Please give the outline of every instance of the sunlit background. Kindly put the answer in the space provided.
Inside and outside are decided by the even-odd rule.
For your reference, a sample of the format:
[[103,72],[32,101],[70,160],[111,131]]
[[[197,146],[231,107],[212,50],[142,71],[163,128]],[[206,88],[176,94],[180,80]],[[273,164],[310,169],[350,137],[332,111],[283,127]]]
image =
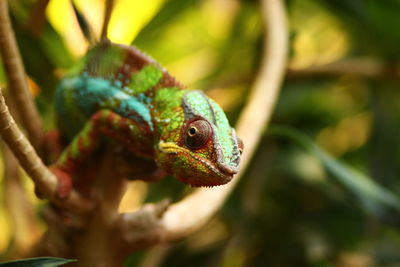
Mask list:
[[[271,136],[267,130],[250,167],[235,191],[218,215],[201,231],[185,240],[132,255],[127,261],[126,266],[400,266],[400,203],[392,205],[387,199],[400,193],[399,171],[400,161],[399,133],[400,119],[399,63],[400,53],[400,2],[396,0],[287,0],[286,4],[290,30],[290,59],[286,78],[270,127],[283,126],[297,129],[297,137],[309,136],[312,142],[332,156],[326,160],[308,146],[298,146],[295,140],[276,134]],[[222,106],[233,124],[245,103],[262,56],[263,25],[258,1],[244,0],[154,0],[150,1],[128,0],[117,0],[108,29],[109,38],[115,42],[136,45],[163,65],[176,77],[191,88],[203,89]],[[79,27],[69,0],[51,0],[43,16],[35,12],[35,0],[11,0],[10,5],[13,22],[31,86],[48,130],[54,128],[52,100],[57,82],[86,51],[89,46]],[[9,189],[6,179],[0,177],[3,192],[0,196],[0,252],[6,257],[15,257],[27,250],[45,228],[39,219],[43,204],[34,197],[32,184],[24,177],[25,195],[34,206],[34,215],[27,226],[12,218],[27,217],[16,210],[12,215],[13,200],[6,193]],[[169,197],[176,201],[192,190],[171,178],[167,179],[151,186],[141,182],[132,182],[120,208],[121,212],[137,209],[143,201],[154,201]],[[78,10],[85,17],[96,36],[100,35],[104,11],[103,0],[75,0]],[[45,22],[38,26],[32,20]],[[0,78],[4,85],[4,74]]]

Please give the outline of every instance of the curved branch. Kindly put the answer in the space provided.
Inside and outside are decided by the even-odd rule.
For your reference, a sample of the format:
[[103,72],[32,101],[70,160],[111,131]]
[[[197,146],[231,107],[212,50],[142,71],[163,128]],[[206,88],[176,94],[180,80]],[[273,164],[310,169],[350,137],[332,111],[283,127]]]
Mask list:
[[58,181],[56,177],[48,170],[36,153],[32,146],[19,129],[8,110],[3,96],[0,89],[0,134],[18,160],[21,165],[26,172],[32,179],[37,187],[46,197],[56,204],[65,208],[70,211],[78,213],[86,211],[91,208],[77,192],[73,191],[69,197],[63,200],[55,198]]
[[[10,246],[10,255],[17,252],[17,255],[22,255],[27,253],[29,249],[37,239],[40,233],[35,215],[33,206],[28,199],[22,182],[19,163],[5,143],[0,144],[3,160],[4,167],[3,178],[4,182],[3,187],[4,201],[6,209],[9,213],[9,221],[14,233],[13,239],[14,241]],[[19,115],[15,111],[15,104],[12,98],[6,97],[6,103],[8,106],[11,113],[17,122],[19,118],[14,115]]]
[[[237,130],[238,134],[242,139],[245,145],[245,149],[242,156],[241,171],[232,182],[224,186],[208,189],[199,189],[183,200],[170,206],[158,223],[157,231],[163,229],[162,234],[159,234],[159,241],[164,241],[173,240],[187,235],[203,226],[216,212],[220,208],[243,174],[255,150],[263,132],[270,118],[279,92],[286,68],[288,44],[288,34],[285,11],[282,0],[262,0],[262,9],[264,21],[267,28],[264,43],[264,54],[261,68],[251,94],[238,122]],[[121,218],[125,218],[126,223],[133,224],[128,219],[128,214],[121,214]],[[131,238],[128,242],[132,245],[138,240]],[[149,236],[154,239],[150,232]]]
[[7,78],[11,96],[16,101],[17,110],[26,129],[31,142],[37,151],[41,151],[41,147],[43,134],[42,127],[42,122],[29,89],[22,60],[20,56],[8,13],[8,9],[7,0],[0,0],[0,50]]
[[369,78],[388,78],[398,79],[400,76],[400,66],[397,64],[389,64],[384,62],[380,62],[376,60],[364,58],[357,58],[353,59],[347,59],[334,62],[328,64],[320,65],[316,65],[304,68],[288,68],[287,73],[288,77],[297,78],[323,76],[348,75],[354,75],[361,76]]

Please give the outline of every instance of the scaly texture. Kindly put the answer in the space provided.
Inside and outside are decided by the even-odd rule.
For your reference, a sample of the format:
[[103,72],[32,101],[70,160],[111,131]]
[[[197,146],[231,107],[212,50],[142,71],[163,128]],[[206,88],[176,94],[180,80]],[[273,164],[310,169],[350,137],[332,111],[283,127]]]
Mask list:
[[[152,159],[162,171],[153,170],[158,173],[169,173],[175,175],[179,180],[194,186],[211,186],[224,184],[230,181],[234,174],[238,172],[241,151],[240,144],[223,111],[216,103],[201,92],[187,89],[173,78],[169,73],[153,60],[143,54],[133,47],[116,44],[104,39],[92,48],[61,82],[56,93],[56,105],[58,126],[64,136],[71,141],[59,159],[51,168],[60,180],[59,193],[61,197],[66,197],[71,187],[71,178],[77,168],[98,144],[102,136],[106,136],[119,142],[136,157]],[[149,174],[149,180],[153,180],[155,175]]]

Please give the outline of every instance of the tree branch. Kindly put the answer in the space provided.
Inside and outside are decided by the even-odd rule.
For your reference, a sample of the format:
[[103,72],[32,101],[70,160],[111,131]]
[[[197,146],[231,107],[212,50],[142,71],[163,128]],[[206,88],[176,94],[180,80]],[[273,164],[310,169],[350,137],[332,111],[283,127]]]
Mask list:
[[[6,210],[8,211],[10,224],[13,229],[12,231],[14,234],[12,238],[13,240],[7,253],[9,255],[18,255],[22,256],[27,254],[27,253],[35,241],[36,242],[40,232],[35,217],[33,205],[29,201],[26,195],[26,191],[22,183],[20,172],[20,167],[17,160],[4,142],[2,142],[1,146],[4,168],[4,199]],[[9,97],[5,99],[11,113],[17,122],[20,122],[15,110],[15,103]]]
[[39,35],[42,31],[46,21],[46,9],[50,1],[51,0],[37,0],[32,9],[29,15],[29,17],[27,21],[26,28],[31,31],[34,35]]
[[22,60],[18,51],[16,40],[12,28],[8,11],[7,0],[0,0],[0,51],[9,85],[11,97],[15,99],[16,105],[18,109],[18,112],[25,127],[28,133],[29,138],[35,148],[39,151],[41,151],[41,146],[43,134],[42,127],[42,122],[28,87],[27,80]]
[[354,75],[361,76],[369,78],[386,78],[384,77],[399,78],[400,76],[400,68],[397,64],[392,65],[370,59],[359,58],[357,59],[350,59],[342,60],[323,65],[318,65],[312,66],[305,68],[288,68],[287,73],[288,77],[293,78],[313,77],[320,76],[350,75]]
[[[209,189],[199,189],[183,200],[170,206],[159,221],[159,227],[156,227],[160,241],[167,241],[177,239],[185,236],[195,231],[204,225],[216,212],[220,208],[243,174],[261,138],[262,133],[267,125],[274,107],[285,72],[288,46],[288,35],[285,12],[283,4],[281,0],[262,0],[262,11],[265,25],[267,26],[264,42],[264,54],[262,64],[252,92],[244,109],[239,119],[237,130],[238,134],[242,139],[245,145],[244,152],[242,156],[241,170],[234,180],[227,185]],[[140,239],[143,243],[143,236],[137,240],[132,237],[137,228],[128,228],[126,231],[127,236],[131,236],[129,242],[133,247]],[[135,225],[134,218],[135,214],[121,214],[121,219],[126,221],[122,225],[130,224]],[[154,236],[149,233],[149,238],[154,240]],[[140,210],[141,214],[146,210]]]
[[32,179],[39,190],[50,200],[56,204],[65,208],[70,211],[78,213],[84,212],[91,208],[90,206],[77,192],[73,191],[69,197],[62,200],[56,198],[55,194],[58,182],[56,177],[48,170],[36,153],[32,146],[19,129],[7,108],[2,92],[0,90],[0,134],[18,160],[21,165],[26,172]]

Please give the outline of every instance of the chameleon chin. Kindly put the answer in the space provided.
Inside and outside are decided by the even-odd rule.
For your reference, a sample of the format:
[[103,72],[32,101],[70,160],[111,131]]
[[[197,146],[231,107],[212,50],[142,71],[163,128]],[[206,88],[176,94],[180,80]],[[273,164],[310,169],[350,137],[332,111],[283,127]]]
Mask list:
[[120,142],[135,156],[154,160],[159,168],[172,175],[184,183],[194,186],[213,186],[227,184],[238,171],[241,153],[243,146],[219,105],[200,91],[188,89],[176,80],[164,69],[152,59],[146,56],[133,47],[111,43],[107,40],[103,40],[89,50],[86,55],[61,82],[56,91],[56,115],[58,128],[63,136],[70,141],[60,157],[50,168],[59,179],[58,194],[60,198],[67,197],[71,189],[72,179],[78,166],[93,150],[104,136]]

